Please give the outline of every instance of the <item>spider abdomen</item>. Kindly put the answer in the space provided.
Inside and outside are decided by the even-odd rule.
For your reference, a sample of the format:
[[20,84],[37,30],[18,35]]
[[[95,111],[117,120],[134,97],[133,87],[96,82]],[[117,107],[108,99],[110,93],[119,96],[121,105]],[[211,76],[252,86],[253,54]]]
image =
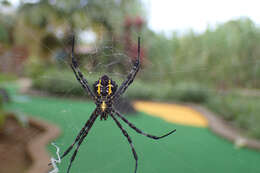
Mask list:
[[99,97],[105,97],[105,98],[109,96],[112,96],[115,92],[117,88],[117,84],[111,79],[106,75],[103,75],[99,80],[95,82],[93,86],[94,88],[95,94]]

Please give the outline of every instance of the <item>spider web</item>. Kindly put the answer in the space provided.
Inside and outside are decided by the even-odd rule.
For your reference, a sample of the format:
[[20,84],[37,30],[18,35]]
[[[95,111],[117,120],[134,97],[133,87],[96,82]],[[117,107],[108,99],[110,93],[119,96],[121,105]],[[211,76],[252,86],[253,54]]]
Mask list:
[[[83,142],[72,168],[71,172],[88,172],[90,168],[92,173],[104,172],[110,170],[117,170],[118,165],[128,163],[130,168],[126,171],[133,171],[134,163],[128,142],[122,136],[121,141],[113,141],[114,145],[113,149],[106,147],[106,143],[113,143],[107,138],[94,139],[92,134],[96,134],[95,131],[101,131],[107,127],[114,125],[111,119],[104,123],[97,120],[91,130],[90,134],[87,138],[87,142]],[[92,47],[87,57],[82,59],[86,59],[81,66],[82,71],[88,80],[88,76],[101,76],[105,73],[111,77],[121,80],[116,82],[120,84],[131,68],[132,62],[132,58],[122,50],[118,49],[111,44],[107,44],[114,41],[119,45],[123,45],[124,41],[112,38],[103,42],[102,38],[95,38],[106,44],[101,45],[97,42],[92,42],[91,40],[87,40],[87,44]],[[167,159],[176,160],[181,160],[186,169],[183,169],[183,171],[196,173],[200,171],[201,166],[197,166],[192,163],[196,158],[190,160],[186,158],[181,157],[183,153],[178,152],[167,144],[167,140],[160,142],[144,142],[140,144],[136,143],[134,139],[136,138],[140,139],[131,129],[124,126],[132,137],[139,157],[139,170],[142,164],[152,173],[162,172],[155,159],[145,157],[146,153],[153,151],[151,150],[142,151],[142,145],[155,148],[166,154],[165,160],[161,158],[156,159],[163,163]],[[199,64],[191,68],[181,67],[174,69],[170,67],[166,67],[167,71],[161,69],[157,69],[157,64],[169,64],[174,63],[174,60],[170,60],[167,58],[162,58],[155,61],[149,61],[148,57],[148,61],[138,74],[137,78],[145,73],[149,73],[150,80],[159,83],[164,83],[165,79],[161,78],[162,74],[166,76],[176,75],[201,71],[205,73],[210,73],[210,67]],[[53,169],[48,173],[56,173],[61,172],[59,166],[63,164],[67,166],[68,164],[68,158],[64,159],[64,161],[59,159],[60,149],[62,153],[72,142],[82,127],[81,127],[88,118],[91,112],[83,112],[87,114],[85,120],[82,119],[82,123],[80,126],[77,121],[72,121],[65,116],[59,118],[67,125],[67,129],[75,135],[71,137],[71,143],[68,143],[62,139],[56,141],[50,148],[53,157],[51,161]],[[87,162],[85,170],[77,170],[77,161],[82,160],[88,160],[87,157],[93,158],[92,162],[97,162],[103,155],[107,155],[111,156],[111,160],[109,160],[105,163],[100,163],[101,167],[91,167],[91,163]],[[82,155],[81,150],[93,150],[87,147],[89,142],[97,144],[96,145],[95,151],[97,156],[89,155]],[[70,70],[71,70],[68,64],[68,60],[69,59],[57,56],[55,60],[58,64],[65,65]],[[238,157],[240,154],[233,152],[232,158],[242,165],[247,163],[246,159]],[[59,111],[65,115],[76,111],[70,104],[70,106],[61,108]],[[65,91],[62,97],[70,99],[71,91],[75,88],[71,87]],[[68,42],[60,42],[68,56],[70,54],[70,50],[68,47]],[[123,145],[126,152],[121,155],[117,154],[116,148]],[[84,41],[84,35],[79,34],[76,38],[77,45]],[[203,141],[196,141],[196,145],[198,145],[202,148],[205,148],[209,145]],[[50,53],[54,55],[56,54],[55,50],[51,48],[48,45],[42,44]],[[123,66],[124,72],[117,69],[110,71],[106,70],[117,66]],[[143,128],[139,127],[152,134],[156,134],[159,133],[150,128]],[[133,38],[137,38],[141,33],[134,31],[132,32]],[[253,68],[259,68],[259,60],[255,59],[253,63],[257,66]],[[219,93],[219,97],[223,94],[217,90],[213,89],[209,91],[215,93]],[[37,42],[37,36],[33,35],[29,36]],[[78,108],[77,113],[79,116],[83,108]],[[45,75],[40,78],[51,78],[51,76]],[[84,31],[87,29],[83,27],[78,29],[80,31]],[[69,23],[65,15],[63,18],[65,22]],[[120,25],[115,19],[113,25]],[[116,135],[120,136],[122,135],[119,129]],[[108,132],[103,132],[107,135],[115,135]],[[141,35],[142,40],[148,39]],[[176,165],[173,165],[171,171],[173,171]],[[63,71],[58,72],[62,77]],[[91,37],[91,32],[86,35]],[[164,50],[163,46],[158,48]],[[142,49],[146,46],[142,44]],[[31,31],[23,31],[29,33]],[[106,45],[111,45],[113,46],[109,47]],[[102,59],[98,58],[100,57],[105,57]],[[247,61],[249,64],[253,62]],[[255,75],[256,81],[258,77]],[[195,154],[199,155],[202,153],[197,153]],[[234,61],[234,66],[237,66]],[[82,105],[81,101],[78,102]],[[114,57],[112,59],[108,57]],[[71,82],[69,79],[67,82]],[[129,88],[131,91],[131,86]],[[178,133],[183,133],[178,131]]]

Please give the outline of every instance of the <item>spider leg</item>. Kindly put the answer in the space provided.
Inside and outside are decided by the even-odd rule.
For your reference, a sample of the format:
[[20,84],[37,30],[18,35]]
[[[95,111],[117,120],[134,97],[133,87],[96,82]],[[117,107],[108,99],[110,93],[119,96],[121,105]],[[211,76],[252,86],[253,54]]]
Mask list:
[[96,116],[96,109],[92,114],[91,116],[85,124],[83,128],[81,130],[77,136],[75,140],[70,146],[71,147],[68,147],[61,157],[61,159],[65,157],[71,150],[74,146],[80,139],[84,132],[88,127],[93,120],[95,117],[96,119],[97,114]]
[[132,143],[132,141],[130,137],[126,131],[122,126],[119,121],[115,118],[113,114],[112,113],[110,114],[113,119],[116,123],[117,125],[121,130],[123,134],[127,139],[131,147],[132,151],[135,161],[135,169],[134,173],[138,172],[137,171],[138,161],[137,163],[138,159],[137,154]]
[[78,64],[74,56],[74,49],[75,37],[73,34],[72,43],[72,49],[71,53],[72,63],[70,65],[76,77],[76,78],[80,83],[84,89],[92,98],[93,99],[95,98],[95,94],[93,92],[90,88],[88,82],[84,77],[82,73],[79,68]]
[[69,166],[67,170],[67,173],[69,173],[70,170],[73,162],[76,156],[78,151],[81,144],[84,140],[87,135],[88,135],[89,131],[94,123],[96,119],[98,116],[99,115],[95,112],[93,117],[89,124],[89,126],[85,130],[80,138],[79,143],[78,141],[77,147],[74,152],[70,160]]
[[156,136],[145,133],[139,129],[133,124],[130,122],[122,115],[117,111],[113,109],[113,112],[116,113],[117,116],[119,117],[133,129],[138,133],[148,137],[156,140],[159,139],[166,137],[171,134],[175,132],[177,130],[175,129],[164,135],[160,136]]
[[120,97],[125,91],[128,87],[133,81],[136,75],[140,68],[140,37],[138,37],[138,55],[137,59],[134,63],[134,64],[130,72],[125,80],[121,85],[112,98],[115,98],[116,99]]

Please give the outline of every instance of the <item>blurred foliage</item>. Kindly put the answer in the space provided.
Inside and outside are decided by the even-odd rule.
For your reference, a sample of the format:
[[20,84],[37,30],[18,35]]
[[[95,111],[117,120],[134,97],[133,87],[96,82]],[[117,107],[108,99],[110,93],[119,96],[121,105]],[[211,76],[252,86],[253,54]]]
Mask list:
[[144,35],[142,38],[142,43],[141,48],[146,47],[148,51],[148,62],[143,62],[147,64],[145,64],[145,73],[143,78],[149,80],[154,80],[155,78],[154,74],[156,74],[156,76],[160,76],[159,78],[170,81],[174,76],[173,72],[176,70],[173,67],[174,57],[173,59],[174,51],[174,46],[175,46],[172,41],[161,34],[156,34],[148,30],[146,30],[145,32],[144,30]]
[[3,42],[8,42],[8,33],[7,28],[4,28],[6,27],[2,24],[0,24],[0,41]]
[[[260,66],[259,62],[260,52],[260,28],[255,25],[249,18],[242,18],[237,20],[233,20],[219,25],[214,29],[207,29],[207,31],[201,34],[196,34],[191,31],[189,33],[179,36],[176,32],[169,40],[162,36],[156,35],[149,39],[149,59],[151,60],[152,66],[150,72],[155,71],[162,78],[166,80],[177,81],[187,81],[192,80],[213,84],[217,87],[221,88],[232,87],[249,87],[260,88],[260,81],[258,76],[260,76]],[[153,73],[149,76],[148,72],[145,79],[153,79]]]
[[208,100],[209,96],[209,90],[207,87],[203,86],[200,84],[196,82],[180,82],[175,85],[174,86],[172,91],[176,93],[176,97],[179,101],[184,102],[202,103],[206,102]]
[[0,133],[2,131],[2,127],[5,121],[5,117],[3,105],[3,99],[1,93],[0,96]]
[[[243,87],[260,88],[260,82],[258,78],[260,74],[259,62],[260,48],[260,29],[249,18],[242,18],[217,25],[215,28],[208,28],[204,33],[198,34],[191,31],[184,34],[173,33],[172,37],[167,37],[162,34],[157,34],[148,29],[146,24],[143,30],[132,34],[133,39],[137,35],[141,34],[142,38],[142,50],[147,48],[147,58],[143,63],[144,73],[141,80],[153,82],[157,80],[154,75],[158,76],[160,82],[197,81],[224,89],[230,87]],[[54,64],[53,58],[62,48],[66,57],[68,56],[71,45],[71,35],[74,31],[79,34],[89,30],[94,32],[97,37],[96,43],[91,48],[97,50],[97,57],[91,66],[94,66],[99,63],[108,64],[112,62],[118,62],[119,55],[123,57],[124,53],[118,54],[124,50],[124,41],[122,36],[124,32],[124,21],[130,16],[146,15],[140,1],[136,0],[129,1],[125,0],[59,0],[51,1],[40,0],[38,1],[21,1],[16,13],[12,14],[2,14],[0,11],[0,38],[1,42],[11,45],[26,45],[30,53],[30,60],[28,60],[28,66],[32,66],[32,69],[37,69],[39,63],[42,63],[48,68],[49,64]],[[114,69],[122,72],[126,71],[125,65],[121,65],[111,66],[106,70],[111,73]],[[35,76],[35,70],[32,70],[32,76]],[[40,58],[47,62],[41,62]],[[89,60],[86,56],[84,59]],[[37,63],[30,62],[40,61]]]
[[[144,82],[141,80],[136,79],[133,86],[132,84],[125,94],[127,98],[134,99],[157,100],[164,100],[171,101],[173,100],[185,102],[194,102],[198,103],[205,102],[208,98],[208,90],[205,86],[201,86],[199,83],[193,82],[188,82],[184,83],[184,82],[173,85],[170,83],[164,83],[163,85],[159,83],[152,83]],[[43,74],[33,81],[33,87],[37,89],[43,90],[55,94],[66,95],[83,96],[85,92],[84,91],[81,86],[75,78],[74,74],[70,71],[63,71],[51,70]],[[86,75],[90,85],[97,81],[101,75],[95,74]],[[122,79],[115,76],[111,77],[120,85],[122,83]]]
[[[74,74],[70,71],[62,70],[50,69],[50,70],[44,73],[40,76],[33,80],[33,87],[40,90],[49,92],[49,93],[62,95],[69,96],[82,96],[87,93],[85,93],[81,86],[75,78]],[[93,74],[90,75],[86,75],[88,76],[88,81],[91,85],[92,84],[96,81],[97,81],[100,76]],[[114,77],[113,80],[117,80]]]
[[0,83],[3,82],[13,81],[17,79],[17,77],[11,74],[6,74],[0,73]]
[[31,3],[23,1],[18,10],[17,21],[17,27],[18,31],[16,33],[17,42],[22,43],[28,42],[28,38],[31,43],[35,43],[34,45],[30,45],[30,49],[33,54],[45,58],[49,58],[56,48],[65,48],[71,45],[70,41],[72,32],[80,32],[86,30],[91,30],[95,32],[99,38],[111,39],[116,36],[115,33],[121,30],[124,18],[131,13],[131,15],[135,15],[141,11],[137,0],[130,1],[122,0],[118,1],[112,0],[62,0],[50,1],[41,0]]
[[25,75],[31,78],[35,79],[40,76],[47,70],[49,70],[48,63],[47,65],[45,61],[41,59],[42,60],[38,60],[35,58],[30,58],[27,62],[25,66]]
[[0,3],[1,5],[6,6],[11,6],[11,3],[7,0],[1,0]]
[[[124,20],[129,16],[136,16],[144,13],[143,8],[140,1],[136,0],[105,0],[52,0],[48,1],[44,0],[32,1],[21,1],[17,9],[12,13],[0,12],[0,39],[1,43],[0,48],[0,53],[7,52],[5,55],[9,56],[8,51],[13,51],[7,49],[1,52],[1,47],[6,45],[13,46],[21,45],[26,47],[25,51],[29,51],[29,58],[25,58],[29,67],[36,65],[36,67],[31,69],[37,69],[39,63],[43,63],[44,68],[48,68],[50,64],[54,64],[57,53],[62,50],[67,57],[70,52],[72,34],[80,35],[82,33],[88,31],[95,33],[97,40],[92,49],[97,49],[101,51],[99,59],[105,62],[115,61],[118,57],[110,52],[116,49],[123,50],[123,46],[119,43],[122,41],[117,42],[114,40],[120,39],[124,28]],[[31,70],[33,74],[27,73],[31,71],[27,70],[25,74],[29,74],[29,76],[36,76],[37,70]],[[9,1],[1,3],[0,7],[7,3]],[[122,65],[119,65],[119,69],[124,69]],[[83,48],[88,49],[88,45]],[[42,73],[40,69],[38,73]]]
[[216,95],[218,94],[212,95],[212,97],[204,104],[211,110],[217,113],[222,116],[226,119],[230,121],[234,126],[244,129],[249,136],[255,137],[260,139],[260,125],[259,127],[260,121],[260,97],[253,97],[243,96],[238,94],[232,93],[228,93],[230,94],[220,95]]
[[0,12],[0,42],[1,44],[5,44],[6,46],[10,46],[13,42],[13,37],[12,33],[14,28],[14,20],[13,16],[2,14]]

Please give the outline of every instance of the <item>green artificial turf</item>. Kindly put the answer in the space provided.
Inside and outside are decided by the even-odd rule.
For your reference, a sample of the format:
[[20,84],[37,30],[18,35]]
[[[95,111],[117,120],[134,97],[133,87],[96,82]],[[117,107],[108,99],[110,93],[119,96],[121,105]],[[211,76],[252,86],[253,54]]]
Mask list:
[[[135,115],[128,115],[127,119],[146,132],[156,135],[160,135],[175,128],[178,129],[176,133],[166,138],[156,141],[136,133],[125,124],[124,125],[132,139],[139,158],[138,165],[138,173],[232,173],[253,173],[260,172],[260,152],[247,149],[236,149],[233,144],[223,139],[216,136],[206,128],[198,128],[173,124],[158,118],[146,115],[145,113],[139,113]],[[97,120],[86,139],[81,146],[78,154],[72,166],[71,173],[133,173],[135,164],[129,144],[110,117],[107,121],[103,121]],[[12,92],[13,104],[8,106],[9,109],[16,109],[34,117],[38,117],[45,120],[59,125],[63,133],[55,142],[60,148],[62,152],[70,145],[86,121],[89,117],[95,106],[92,102],[63,99],[38,97],[15,95],[15,91],[11,90]],[[70,153],[62,162],[59,166],[61,173],[66,172],[71,154]],[[49,149],[53,156],[55,156],[55,148],[49,144]]]

